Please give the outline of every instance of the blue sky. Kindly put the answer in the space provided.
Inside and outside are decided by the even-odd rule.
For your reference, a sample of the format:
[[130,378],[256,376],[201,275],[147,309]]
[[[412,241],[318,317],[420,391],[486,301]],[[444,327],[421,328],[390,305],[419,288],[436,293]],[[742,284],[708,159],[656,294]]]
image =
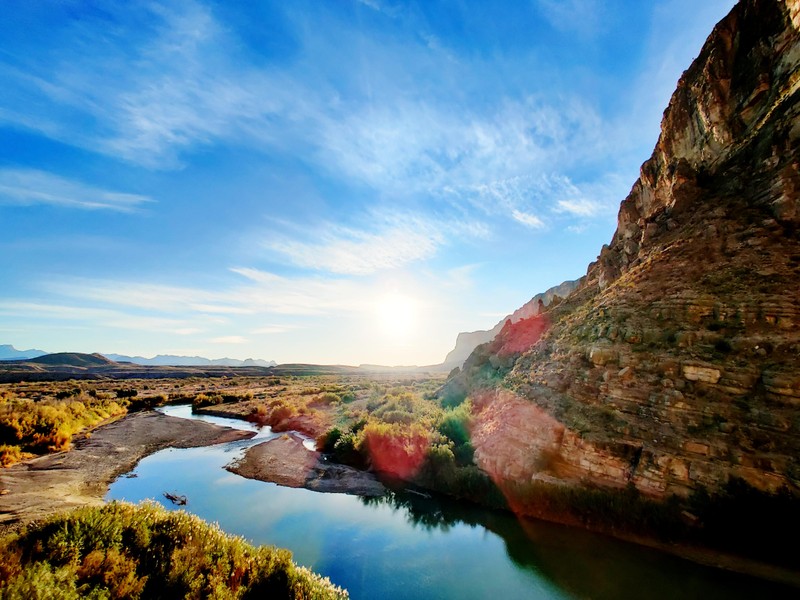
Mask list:
[[4,0],[0,45],[0,342],[55,351],[193,354],[325,363],[433,364],[442,360],[460,331],[488,328],[537,293],[582,274],[614,232],[617,210],[657,140],[661,115],[678,80],[715,24],[733,6],[732,0],[538,0],[501,2],[357,0],[107,2]]

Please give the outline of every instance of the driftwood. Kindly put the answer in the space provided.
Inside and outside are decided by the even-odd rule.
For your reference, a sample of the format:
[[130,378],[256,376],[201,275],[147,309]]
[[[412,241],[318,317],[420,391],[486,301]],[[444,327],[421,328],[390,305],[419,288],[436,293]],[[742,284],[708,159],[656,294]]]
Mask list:
[[405,492],[412,493],[427,499],[431,499],[432,497],[430,494],[413,489],[409,488],[407,488],[403,490]]
[[174,504],[181,506],[186,505],[188,501],[186,496],[184,495],[173,494],[168,492],[164,492],[164,496]]

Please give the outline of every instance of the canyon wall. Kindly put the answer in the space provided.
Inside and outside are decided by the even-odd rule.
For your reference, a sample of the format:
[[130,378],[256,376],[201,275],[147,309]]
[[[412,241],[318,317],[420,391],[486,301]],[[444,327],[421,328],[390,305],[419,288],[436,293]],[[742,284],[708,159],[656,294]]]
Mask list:
[[499,483],[540,480],[563,485],[634,486],[651,497],[685,496],[698,489],[719,490],[734,476],[761,490],[800,492],[800,105],[800,0],[743,0],[715,28],[694,63],[683,75],[664,114],[659,142],[620,208],[617,230],[569,298],[517,323],[507,323],[490,343],[477,349],[444,390],[465,390],[474,400],[473,440],[477,463]]

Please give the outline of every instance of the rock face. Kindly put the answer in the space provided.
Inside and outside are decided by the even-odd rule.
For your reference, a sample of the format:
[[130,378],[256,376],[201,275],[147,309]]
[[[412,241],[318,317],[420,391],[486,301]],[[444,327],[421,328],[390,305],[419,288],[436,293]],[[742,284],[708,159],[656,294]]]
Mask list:
[[456,367],[462,367],[464,363],[477,346],[489,342],[499,334],[505,323],[509,320],[513,323],[538,315],[541,309],[551,304],[554,299],[557,301],[566,297],[578,286],[580,280],[566,281],[541,293],[534,296],[525,304],[511,314],[502,319],[490,330],[479,330],[471,332],[462,332],[458,334],[455,347],[446,356],[443,366],[449,369]]
[[[715,28],[696,60],[681,78],[663,118],[660,139],[619,212],[617,231],[577,288],[565,301],[544,311],[547,327],[523,349],[507,342],[518,334],[511,324],[470,357],[455,383],[477,398],[474,437],[477,463],[499,481],[547,480],[616,487],[632,484],[651,497],[685,496],[702,486],[713,493],[735,476],[762,490],[800,490],[800,101],[800,0],[743,0]],[[496,416],[510,414],[512,421],[501,426]]]

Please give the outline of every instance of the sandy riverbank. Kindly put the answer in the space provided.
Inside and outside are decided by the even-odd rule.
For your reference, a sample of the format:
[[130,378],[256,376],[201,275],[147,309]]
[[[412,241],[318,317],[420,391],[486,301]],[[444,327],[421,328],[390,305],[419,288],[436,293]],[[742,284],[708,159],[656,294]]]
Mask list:
[[22,524],[74,507],[101,503],[111,482],[120,475],[130,471],[143,457],[168,447],[187,448],[204,446],[253,437],[252,432],[231,429],[202,422],[166,416],[157,412],[132,413],[94,430],[89,438],[76,436],[72,450],[41,457],[0,470],[0,533],[13,529]]
[[323,461],[320,452],[307,450],[299,436],[291,434],[285,434],[249,448],[241,459],[225,468],[230,471],[247,478],[271,482],[290,487],[302,487],[319,492],[342,493],[364,496],[380,496],[386,494],[386,489],[372,474],[343,465]]

